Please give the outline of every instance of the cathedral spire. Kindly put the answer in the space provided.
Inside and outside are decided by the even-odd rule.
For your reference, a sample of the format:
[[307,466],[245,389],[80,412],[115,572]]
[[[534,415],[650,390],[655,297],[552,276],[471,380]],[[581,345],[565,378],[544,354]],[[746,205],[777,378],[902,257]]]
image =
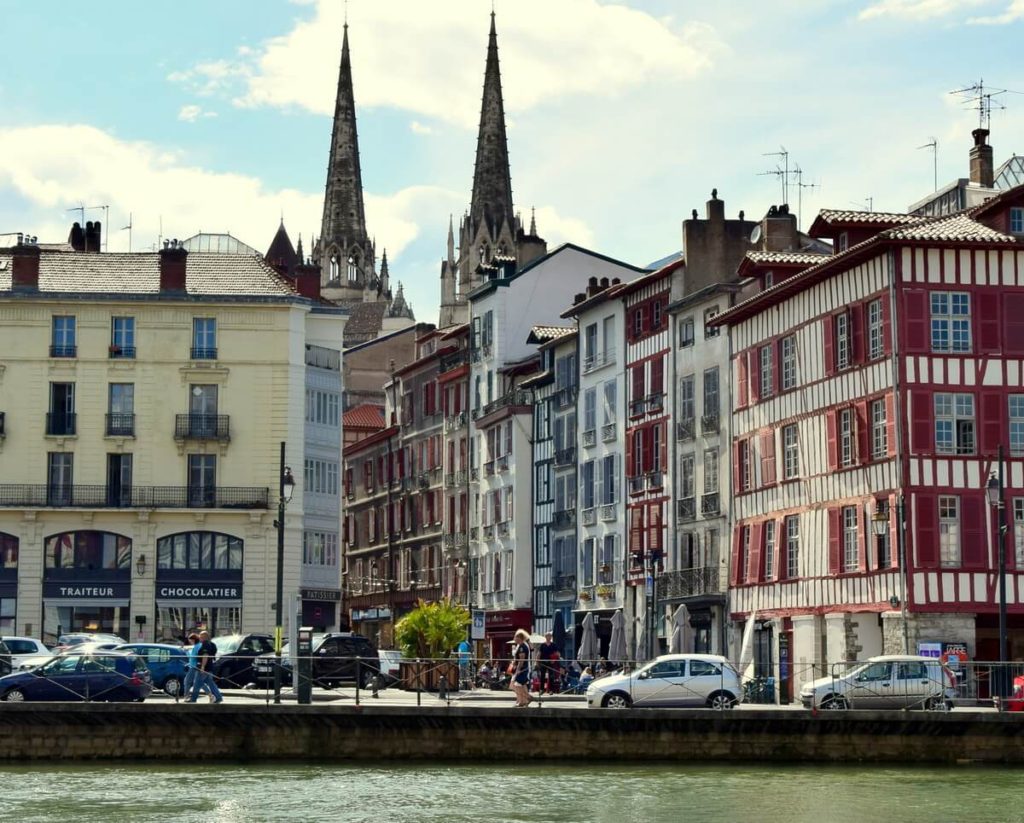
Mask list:
[[514,219],[506,131],[498,54],[495,15],[492,11],[483,91],[470,215],[473,224],[478,226],[485,221],[493,234],[497,234],[505,220],[511,225]]
[[455,264],[454,249],[455,245],[454,236],[452,215],[450,213],[449,220],[449,225],[447,243],[447,261],[453,268]]

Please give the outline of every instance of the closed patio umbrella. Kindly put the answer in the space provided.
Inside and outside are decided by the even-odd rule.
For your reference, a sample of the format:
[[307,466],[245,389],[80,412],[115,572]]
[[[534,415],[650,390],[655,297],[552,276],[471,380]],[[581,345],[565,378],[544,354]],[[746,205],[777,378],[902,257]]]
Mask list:
[[594,624],[594,619],[592,614],[588,613],[584,617],[581,625],[582,631],[579,650],[577,656],[577,660],[584,666],[595,661],[598,655],[598,641]]
[[626,662],[628,654],[627,653],[625,633],[625,619],[621,610],[615,612],[611,621],[612,627],[612,631],[609,645],[608,656],[609,661],[620,664]]
[[564,657],[567,635],[562,611],[558,610],[555,615],[552,633],[553,636],[552,641],[555,645],[560,656]]
[[671,653],[685,653],[689,651],[690,643],[689,615],[685,605],[681,604],[676,610],[673,616],[673,630],[671,638],[670,649]]

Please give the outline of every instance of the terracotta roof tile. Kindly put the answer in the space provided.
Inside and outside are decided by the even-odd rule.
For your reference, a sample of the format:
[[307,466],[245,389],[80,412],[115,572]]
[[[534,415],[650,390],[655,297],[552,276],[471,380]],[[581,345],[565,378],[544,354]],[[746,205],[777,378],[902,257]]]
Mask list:
[[817,218],[827,223],[857,224],[866,225],[889,224],[906,224],[921,221],[921,217],[914,215],[902,213],[872,212],[853,210],[834,210],[824,209],[819,212]]
[[343,413],[343,428],[383,428],[385,424],[384,407],[372,404],[361,404]]
[[965,212],[952,215],[924,219],[910,225],[894,227],[882,232],[882,236],[893,239],[907,240],[962,242],[988,242],[1011,243],[1018,242],[1014,236],[1002,233],[974,220]]
[[779,252],[751,251],[746,254],[747,259],[759,265],[781,264],[806,265],[814,265],[831,255],[821,252],[807,252],[785,251]]

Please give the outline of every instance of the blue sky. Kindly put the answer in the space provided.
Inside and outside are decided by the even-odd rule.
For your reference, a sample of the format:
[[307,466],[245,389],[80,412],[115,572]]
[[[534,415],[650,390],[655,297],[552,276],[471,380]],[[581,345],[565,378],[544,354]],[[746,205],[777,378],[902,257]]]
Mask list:
[[[1020,59],[1024,0],[803,0],[696,2],[661,0],[496,0],[515,204],[526,216],[536,206],[539,231],[550,243],[573,241],[635,264],[644,264],[680,247],[680,223],[717,188],[729,212],[758,216],[783,197],[770,153],[784,146],[804,174],[803,223],[822,207],[851,208],[872,198],[875,209],[901,210],[932,190],[932,154],[916,147],[937,138],[940,184],[965,174],[975,115],[948,91],[982,78],[996,88],[1024,91],[1024,64]],[[343,15],[342,0],[192,0],[75,4],[0,0],[5,36],[0,65],[0,232],[28,231],[47,241],[64,239],[78,203],[110,205],[110,251],[127,249],[128,233],[117,230],[133,215],[133,248],[153,247],[162,223],[165,238],[224,229],[263,251],[282,213],[293,239],[318,231]],[[436,320],[438,276],[449,216],[468,207],[490,5],[486,0],[350,0],[348,14],[369,230],[389,253],[392,275],[403,282],[420,320]],[[996,162],[1024,149],[1024,95],[1010,92],[996,98],[1007,107],[992,114]]]

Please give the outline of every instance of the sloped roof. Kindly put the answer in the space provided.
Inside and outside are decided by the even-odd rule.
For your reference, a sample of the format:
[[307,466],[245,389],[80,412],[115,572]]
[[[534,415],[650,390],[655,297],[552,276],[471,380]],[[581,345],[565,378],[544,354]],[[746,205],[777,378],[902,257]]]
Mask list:
[[769,251],[751,251],[746,253],[746,258],[757,265],[812,265],[831,255],[823,252],[785,251],[774,252]]
[[527,342],[537,344],[544,343],[575,332],[575,327],[537,326],[532,327],[532,328]]
[[383,325],[383,319],[388,307],[387,303],[383,301],[377,302],[357,302],[351,306],[349,319],[344,329],[344,342],[346,346],[371,339],[378,335]]
[[971,218],[972,211],[925,219],[918,218],[917,222],[908,225],[893,227],[881,233],[883,237],[902,240],[961,242],[984,242],[1013,243],[1017,242],[1016,237],[997,231]]
[[294,268],[300,262],[294,247],[286,230],[282,219],[278,229],[264,257],[273,266],[281,266],[290,274]]
[[[41,250],[39,270],[39,292],[95,294],[160,294],[159,253],[72,253]],[[260,258],[242,254],[189,253],[186,259],[186,292],[191,295],[228,296],[297,296],[291,281],[281,276]],[[0,268],[0,291],[9,291],[11,287],[12,254],[0,252],[0,261],[9,264]]]
[[361,404],[345,412],[342,419],[343,428],[383,428],[385,424],[384,407],[373,404]]
[[910,214],[852,210],[836,210],[824,209],[819,212],[815,222],[820,220],[828,224],[848,224],[868,226],[872,225],[889,224],[893,225],[913,222],[922,218]]

